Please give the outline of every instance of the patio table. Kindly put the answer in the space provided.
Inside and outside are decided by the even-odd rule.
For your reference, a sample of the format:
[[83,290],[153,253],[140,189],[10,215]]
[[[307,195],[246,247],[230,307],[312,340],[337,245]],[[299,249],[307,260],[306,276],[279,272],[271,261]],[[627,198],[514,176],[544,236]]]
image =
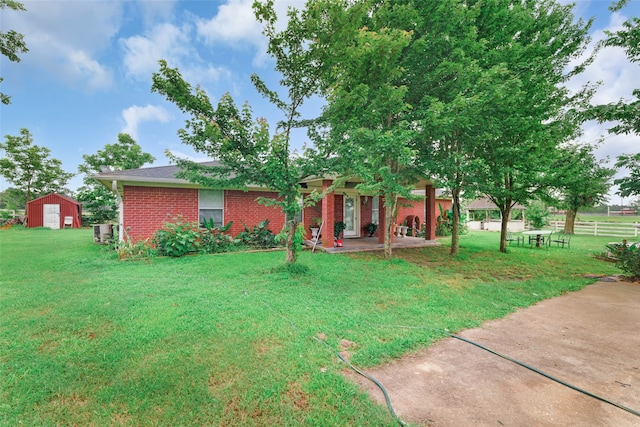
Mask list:
[[542,236],[547,236],[552,234],[554,230],[527,230],[529,231],[525,231],[521,234],[528,235],[528,236],[535,235],[536,237],[536,247],[540,247],[541,246]]

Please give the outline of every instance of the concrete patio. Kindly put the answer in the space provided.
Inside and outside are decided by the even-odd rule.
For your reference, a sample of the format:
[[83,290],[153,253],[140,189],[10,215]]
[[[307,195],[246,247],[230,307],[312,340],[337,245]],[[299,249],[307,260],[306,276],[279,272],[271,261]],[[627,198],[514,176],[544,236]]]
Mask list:
[[[339,253],[360,252],[384,250],[384,244],[378,242],[378,237],[361,237],[353,238],[343,239],[343,247],[322,248],[322,239],[316,244],[315,251],[323,251],[329,253]],[[435,240],[427,240],[423,238],[415,237],[394,237],[392,244],[392,249],[409,248],[417,248],[441,245]],[[305,245],[309,248],[313,248],[314,244],[313,240],[306,240]]]
[[[409,353],[400,359],[365,371],[383,384],[398,415],[404,422],[431,427],[460,426],[597,426],[638,427],[640,419],[636,414],[640,407],[640,365],[639,361],[640,347],[640,284],[606,278],[577,292],[570,292],[516,311],[503,318],[487,322],[479,327],[462,331],[457,335],[515,359],[567,383],[630,409],[634,413],[584,394],[472,345],[453,338],[447,338],[423,350]],[[379,388],[365,378],[350,371],[344,371],[381,405],[385,405],[385,399]]]

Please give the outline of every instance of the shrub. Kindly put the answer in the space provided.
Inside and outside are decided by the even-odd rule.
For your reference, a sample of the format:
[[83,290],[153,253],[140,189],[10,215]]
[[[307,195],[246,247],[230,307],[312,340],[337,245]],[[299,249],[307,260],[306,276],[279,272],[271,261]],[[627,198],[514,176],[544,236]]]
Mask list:
[[157,254],[156,250],[150,245],[148,239],[147,240],[139,241],[135,243],[128,241],[114,241],[112,244],[120,260],[130,260],[149,259]]
[[256,225],[251,229],[243,222],[244,230],[237,235],[236,239],[248,246],[256,248],[271,248],[276,246],[275,237],[272,231],[268,229],[269,220],[265,219]]
[[[438,206],[440,213],[436,221],[436,236],[440,237],[451,236],[453,229],[453,210],[451,209],[445,211],[439,202]],[[459,234],[466,234],[468,230],[466,223],[466,215],[460,212],[458,226],[459,224]],[[425,237],[425,230],[423,226],[422,233],[418,232],[416,237]]]
[[165,223],[162,229],[155,232],[153,240],[158,252],[162,255],[177,257],[183,256],[189,253],[194,253],[198,252],[202,244],[200,232],[197,222],[187,222],[183,221],[181,216],[173,219],[174,222],[169,222]]
[[537,204],[533,204],[528,207],[526,214],[530,225],[533,229],[540,229],[546,225],[549,225],[549,221],[548,219],[549,215],[549,211],[545,209]]
[[232,239],[230,235],[223,234],[230,229],[233,223],[232,221],[221,227],[216,227],[211,219],[208,223],[205,219],[202,223],[206,230],[201,230],[201,237],[202,245],[201,252],[209,254],[216,253],[229,252],[241,242],[241,241]]
[[622,270],[626,274],[630,275],[632,279],[640,279],[640,244],[636,243],[630,244],[629,245],[625,239],[622,243],[611,243],[606,245],[610,257],[616,260],[616,266]]

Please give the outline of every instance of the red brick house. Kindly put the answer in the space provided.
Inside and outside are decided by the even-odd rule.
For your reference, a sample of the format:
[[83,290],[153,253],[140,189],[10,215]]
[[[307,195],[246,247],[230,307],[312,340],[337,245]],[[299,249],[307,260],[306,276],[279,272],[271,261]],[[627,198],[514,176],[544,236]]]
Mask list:
[[[175,177],[180,168],[173,165],[116,171],[108,171],[95,175],[96,179],[115,193],[120,205],[119,226],[126,231],[120,234],[120,238],[127,238],[134,241],[150,238],[166,222],[179,215],[186,221],[198,222],[203,218],[212,218],[216,224],[223,225],[233,220],[233,225],[229,231],[233,236],[243,230],[242,220],[250,227],[268,218],[271,229],[277,233],[284,226],[284,216],[278,208],[261,205],[255,200],[260,197],[274,198],[277,193],[261,187],[249,187],[246,191],[233,189],[211,190]],[[324,221],[323,235],[333,236],[334,221],[343,221],[348,225],[343,234],[345,238],[365,236],[364,226],[371,222],[379,223],[378,240],[383,241],[384,207],[383,198],[362,194],[354,188],[357,182],[346,182],[343,186],[328,194],[316,206],[304,208],[301,220],[310,239],[310,227],[316,217]],[[418,183],[426,198],[407,207],[399,207],[398,222],[402,223],[409,215],[418,216],[420,224],[426,224],[426,240],[435,240],[435,222],[438,212],[435,190],[429,181]],[[333,180],[319,178],[303,180],[300,184],[304,191],[323,191],[333,184]],[[323,239],[323,245],[328,247],[333,245],[332,239]],[[440,203],[451,203],[445,199]],[[217,164],[208,161],[207,165]]]

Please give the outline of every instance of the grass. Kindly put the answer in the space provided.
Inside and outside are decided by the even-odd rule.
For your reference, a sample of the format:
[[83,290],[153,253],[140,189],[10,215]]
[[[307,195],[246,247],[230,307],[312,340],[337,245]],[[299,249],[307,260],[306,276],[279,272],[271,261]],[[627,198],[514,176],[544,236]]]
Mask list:
[[[609,239],[575,235],[570,249],[511,247],[508,254],[498,253],[498,233],[474,233],[462,237],[460,256],[450,259],[445,239],[441,247],[396,251],[394,259],[385,262],[378,254],[335,255],[303,253],[299,262],[309,269],[282,269],[283,252],[245,253],[121,262],[106,247],[93,244],[90,230],[13,229],[0,231],[0,378],[0,425],[225,426],[299,425],[396,426],[390,415],[341,375],[346,366],[313,337],[320,337],[359,367],[374,366],[427,346],[443,337],[442,328],[453,332],[469,328],[556,295],[580,289],[594,280],[582,275],[616,274],[615,265],[596,260],[591,255],[602,250]],[[421,329],[401,329],[401,325],[425,327]]]

